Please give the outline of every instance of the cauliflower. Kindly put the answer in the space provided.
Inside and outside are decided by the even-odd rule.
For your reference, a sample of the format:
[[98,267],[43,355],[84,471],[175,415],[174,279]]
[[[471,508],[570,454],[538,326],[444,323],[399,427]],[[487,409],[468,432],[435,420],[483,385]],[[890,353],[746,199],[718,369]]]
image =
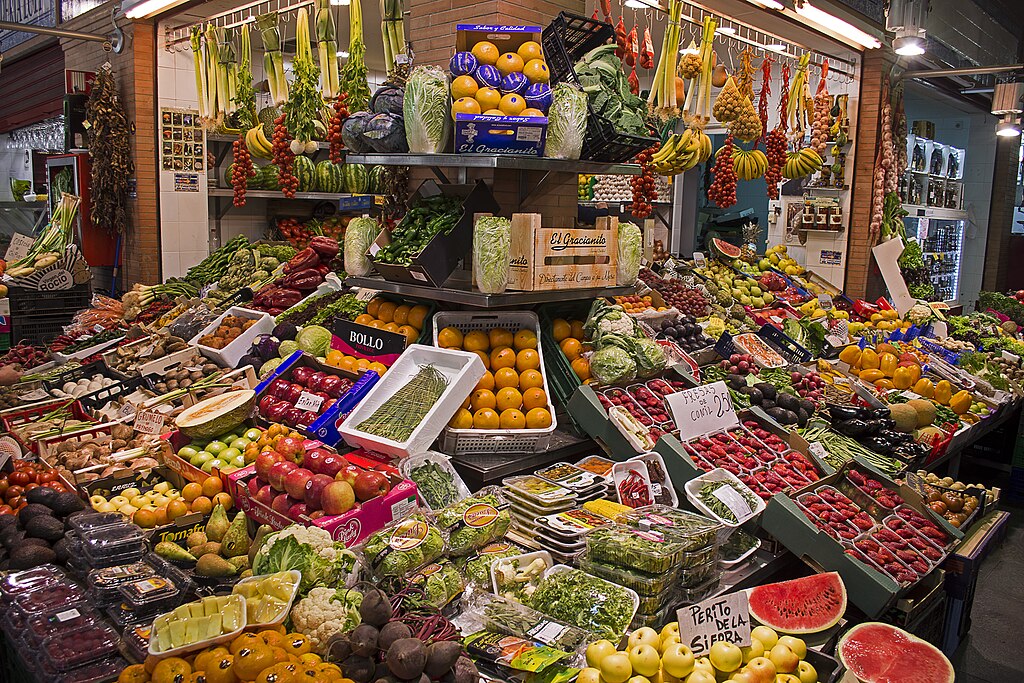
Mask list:
[[254,575],[294,569],[299,570],[303,575],[301,590],[320,585],[331,586],[344,585],[352,575],[355,567],[355,555],[340,543],[335,542],[328,531],[315,526],[307,527],[295,524],[268,536],[254,558],[253,565]]
[[635,335],[635,321],[627,314],[623,311],[619,310],[611,310],[602,316],[597,325],[599,334],[620,334],[630,336]]
[[291,618],[294,629],[308,637],[312,648],[320,654],[326,654],[321,650],[335,633],[351,631],[360,621],[358,608],[362,598],[361,594],[353,590],[337,589],[323,587],[317,587],[310,590],[307,596],[294,605],[291,612]]
[[928,305],[919,303],[913,306],[908,312],[905,317],[906,320],[916,325],[921,325],[930,320],[933,316],[933,311]]

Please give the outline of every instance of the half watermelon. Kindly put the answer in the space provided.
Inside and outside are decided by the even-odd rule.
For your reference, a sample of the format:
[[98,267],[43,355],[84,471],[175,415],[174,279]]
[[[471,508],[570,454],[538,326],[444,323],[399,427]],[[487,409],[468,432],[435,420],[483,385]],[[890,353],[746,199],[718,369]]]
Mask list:
[[895,626],[877,622],[868,622],[854,627],[843,636],[837,647],[837,654],[842,663],[857,679],[866,683],[953,683],[955,675],[952,665],[943,653],[932,645]]
[[829,629],[841,619],[846,610],[847,596],[843,582],[838,572],[828,572],[788,581],[758,586],[751,590],[749,598],[749,614],[759,622],[783,633],[798,634],[815,633]]

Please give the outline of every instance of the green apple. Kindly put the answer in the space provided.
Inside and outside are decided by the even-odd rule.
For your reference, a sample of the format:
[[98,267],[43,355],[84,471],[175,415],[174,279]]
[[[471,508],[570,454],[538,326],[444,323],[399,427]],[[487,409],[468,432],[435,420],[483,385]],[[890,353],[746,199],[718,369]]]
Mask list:
[[236,467],[240,468],[245,466],[246,464],[245,460],[244,455],[240,454],[238,456],[231,459],[231,464]]
[[769,270],[771,266],[770,260],[766,258],[762,258],[757,264],[759,269],[763,271]]
[[177,455],[183,459],[190,461],[198,452],[198,450],[191,446],[184,446],[178,451]]
[[259,440],[263,435],[263,431],[257,428],[252,428],[247,430],[243,436],[250,442],[255,442]]
[[250,440],[241,437],[233,440],[229,443],[229,447],[237,450],[242,451],[250,444]]
[[218,457],[226,461],[230,461],[242,455],[242,450],[234,447],[230,447],[225,449],[218,454]]
[[211,442],[206,446],[205,450],[216,455],[228,448],[228,445],[222,441],[216,440]]

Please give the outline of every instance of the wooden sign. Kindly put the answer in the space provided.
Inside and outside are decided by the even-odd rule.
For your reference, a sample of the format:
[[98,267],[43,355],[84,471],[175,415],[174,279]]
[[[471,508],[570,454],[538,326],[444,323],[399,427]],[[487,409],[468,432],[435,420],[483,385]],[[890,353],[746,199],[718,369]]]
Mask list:
[[595,229],[559,228],[542,228],[541,214],[512,214],[511,225],[510,268],[508,289],[525,291],[609,287],[616,285],[617,245],[618,220],[613,217],[598,217]]

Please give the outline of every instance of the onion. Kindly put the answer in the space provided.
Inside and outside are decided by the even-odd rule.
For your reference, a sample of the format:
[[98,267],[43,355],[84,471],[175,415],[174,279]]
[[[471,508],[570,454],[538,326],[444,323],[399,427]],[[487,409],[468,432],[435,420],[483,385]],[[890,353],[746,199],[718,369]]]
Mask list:
[[300,141],[294,139],[289,143],[289,148],[293,155],[298,155],[304,153],[305,145]]

